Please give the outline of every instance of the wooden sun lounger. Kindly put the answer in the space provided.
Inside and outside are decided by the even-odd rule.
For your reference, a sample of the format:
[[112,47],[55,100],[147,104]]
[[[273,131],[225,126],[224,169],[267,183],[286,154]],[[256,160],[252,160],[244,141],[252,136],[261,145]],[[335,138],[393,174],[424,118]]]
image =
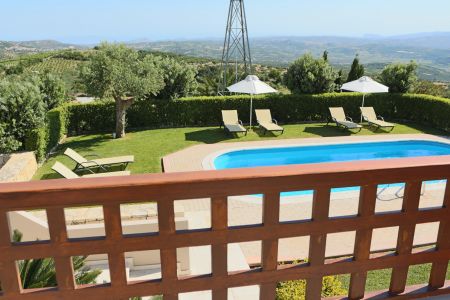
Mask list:
[[247,129],[243,126],[242,122],[238,118],[238,114],[236,110],[223,110],[222,113],[222,119],[225,130],[231,134],[236,133],[245,133],[246,136],[247,134]]
[[[117,165],[124,165],[124,170],[129,164],[134,162],[134,156],[125,156],[106,158],[93,159],[89,160],[70,148],[67,148],[64,154],[76,162],[75,171],[81,169],[94,169],[92,168],[102,169],[103,171],[107,171],[106,167]],[[98,156],[96,155],[90,155],[93,156]]]
[[263,129],[264,129],[264,133],[265,135],[268,131],[271,132],[281,132],[282,135],[284,132],[284,128],[278,125],[278,122],[274,119],[272,118],[271,111],[269,110],[255,110],[255,112],[259,126]]
[[53,165],[52,169],[56,172],[60,174],[62,176],[67,179],[88,178],[98,178],[109,177],[124,176],[128,176],[130,175],[130,171],[126,171],[112,172],[107,173],[91,174],[80,176],[75,173],[67,167],[61,163],[57,162]]
[[386,122],[382,116],[377,116],[373,107],[361,107],[361,112],[364,120],[368,122],[370,126],[373,126],[378,128],[376,129],[386,128],[390,128],[390,132],[394,129],[396,125]]
[[[337,126],[349,130],[355,129],[359,129],[359,131],[358,132],[362,130],[362,126],[358,124],[353,122],[351,118],[346,116],[343,108],[341,107],[330,107],[329,109],[333,122],[335,122]],[[327,126],[329,123],[328,121]]]

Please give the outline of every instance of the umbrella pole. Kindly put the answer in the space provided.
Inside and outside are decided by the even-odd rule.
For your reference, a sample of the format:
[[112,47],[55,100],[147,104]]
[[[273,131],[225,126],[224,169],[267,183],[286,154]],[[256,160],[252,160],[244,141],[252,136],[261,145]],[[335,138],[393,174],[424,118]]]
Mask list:
[[[363,94],[363,99],[362,106],[364,109],[365,101],[365,94]],[[364,122],[363,121],[363,115],[361,110],[361,122],[360,123]]]
[[250,132],[252,129],[252,118],[253,102],[253,94],[251,94],[251,98],[250,109]]

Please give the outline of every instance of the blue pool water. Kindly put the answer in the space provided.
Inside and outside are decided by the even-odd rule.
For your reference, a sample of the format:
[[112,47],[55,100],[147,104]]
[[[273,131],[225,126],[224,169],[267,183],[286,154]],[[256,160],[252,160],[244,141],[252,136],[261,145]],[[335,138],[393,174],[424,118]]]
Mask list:
[[[215,168],[219,170],[223,169],[246,168],[268,166],[275,166],[305,164],[354,161],[367,160],[377,160],[397,158],[436,156],[450,155],[450,144],[429,141],[415,140],[409,141],[374,142],[330,145],[307,146],[262,148],[232,151],[219,156],[214,161]],[[344,188],[334,189],[333,191],[357,190],[357,188]],[[304,193],[311,193],[306,191]]]

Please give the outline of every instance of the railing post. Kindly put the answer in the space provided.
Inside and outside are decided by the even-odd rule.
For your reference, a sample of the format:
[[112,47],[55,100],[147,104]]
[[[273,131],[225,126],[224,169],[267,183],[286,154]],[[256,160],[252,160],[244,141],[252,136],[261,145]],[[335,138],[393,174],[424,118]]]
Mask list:
[[[370,251],[373,229],[361,229],[356,231],[354,254],[354,261],[365,261],[369,259],[370,255]],[[375,211],[377,185],[370,185],[368,186],[362,186],[360,196],[358,211],[358,217],[368,217],[374,215]],[[367,277],[367,272],[360,272],[356,273],[352,273],[351,276],[349,292],[349,299],[360,299],[364,298],[366,281]]]
[[[312,214],[312,222],[319,221],[324,221],[328,219],[329,215],[330,197],[331,191],[329,187],[322,187],[314,191]],[[318,235],[310,235],[309,262],[310,266],[319,266],[324,264],[325,258],[326,243],[327,235],[325,234]],[[321,299],[322,284],[323,276],[318,276],[308,279],[306,285],[306,299],[310,300]]]
[[[174,201],[171,199],[167,199],[165,198],[158,201],[158,213],[159,235],[163,237],[169,238],[176,234],[175,222],[174,207]],[[169,248],[160,250],[161,260],[161,269],[162,281],[165,287],[169,287],[176,284],[177,278],[177,258],[176,249]],[[169,293],[165,292],[163,295],[164,300],[174,300],[178,299],[178,293]]]
[[[46,210],[47,214],[48,223],[51,242],[57,248],[59,245],[68,241],[67,229],[65,219],[64,208],[52,208]],[[75,282],[73,264],[71,257],[62,256],[54,257],[55,261],[55,266],[57,283],[58,289],[63,290],[71,290],[75,289]]]
[[[280,192],[272,192],[264,194],[263,207],[263,218],[264,228],[269,231],[274,229],[270,228],[279,224],[280,200]],[[278,265],[278,239],[262,240],[262,265],[263,271],[272,271],[277,269]],[[262,284],[260,288],[260,299],[267,300],[273,300],[276,296],[276,290],[277,282]]]
[[[0,279],[3,292],[5,296],[17,296],[21,294],[22,290],[21,282],[18,270],[17,262],[11,261],[7,257],[0,255]],[[9,219],[7,211],[0,210],[0,249],[3,247],[12,247],[9,223]]]
[[[219,197],[213,197],[211,200],[211,208],[212,230],[215,231],[219,231],[226,230],[228,226],[228,205],[226,196],[221,196]],[[220,277],[228,275],[228,260],[227,262],[228,244],[223,244],[225,245],[219,244],[221,245],[212,245],[212,254],[212,273],[213,277]],[[227,300],[228,288],[222,288],[220,289],[212,289],[212,295],[214,300]]]
[[[446,220],[441,220],[438,235],[437,241],[436,245],[437,251],[448,249],[450,249],[450,178],[447,178],[446,188],[444,197],[443,208],[448,211],[449,216]],[[429,284],[429,289],[434,290],[443,287],[445,283],[448,266],[448,261],[438,262],[433,263],[430,275]]]
[[[416,222],[415,220],[411,220],[410,222],[399,227],[398,237],[397,242],[396,253],[398,256],[411,254],[413,246],[413,241],[415,232]],[[403,202],[402,213],[408,214],[413,213],[418,211],[422,186],[422,182],[416,181],[412,182],[407,182],[406,184]],[[392,272],[389,293],[395,295],[403,293],[405,290],[409,266],[403,266],[399,267],[393,267]]]

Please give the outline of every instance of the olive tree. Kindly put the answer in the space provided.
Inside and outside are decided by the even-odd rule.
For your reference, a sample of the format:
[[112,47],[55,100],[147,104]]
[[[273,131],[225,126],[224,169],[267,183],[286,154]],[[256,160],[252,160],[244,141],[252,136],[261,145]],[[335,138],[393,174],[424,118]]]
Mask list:
[[381,82],[389,87],[391,93],[406,93],[410,91],[414,86],[418,79],[417,74],[417,64],[412,61],[408,64],[400,64],[402,63],[391,64],[385,67],[379,77]]
[[337,74],[329,63],[322,58],[316,59],[310,54],[306,54],[298,59],[289,67],[285,76],[285,84],[292,93],[297,94],[313,94],[318,93],[333,92],[335,88],[335,81],[337,78]]
[[85,85],[88,93],[97,97],[111,97],[115,100],[116,108],[116,138],[125,137],[126,115],[126,111],[133,103],[135,99],[148,95],[156,95],[164,86],[164,82],[161,70],[157,68],[153,62],[145,58],[140,58],[138,52],[123,45],[103,43],[97,49],[86,66],[82,67],[81,78]]

